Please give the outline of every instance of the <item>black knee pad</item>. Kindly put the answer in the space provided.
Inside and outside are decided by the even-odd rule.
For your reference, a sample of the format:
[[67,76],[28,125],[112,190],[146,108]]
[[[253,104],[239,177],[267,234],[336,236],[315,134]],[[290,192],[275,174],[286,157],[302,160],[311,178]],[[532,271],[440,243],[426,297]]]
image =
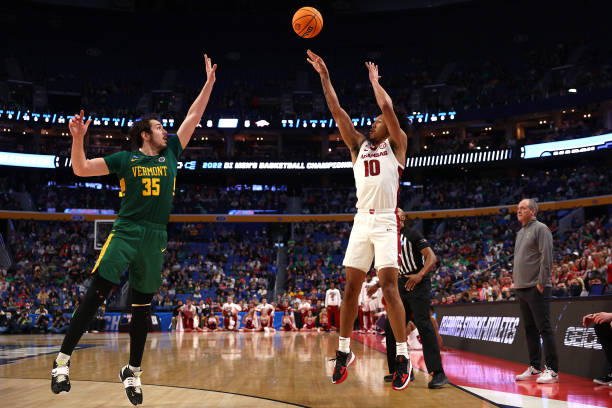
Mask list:
[[145,293],[140,292],[132,288],[131,291],[131,304],[134,305],[150,305],[151,302],[154,296],[154,293],[147,294]]
[[[132,318],[130,324],[131,330],[142,330],[145,328],[149,330],[151,329],[151,320],[150,318],[151,308],[150,304],[153,298],[154,294],[146,294],[131,288],[131,304]],[[141,306],[134,306],[136,305],[143,305]]]

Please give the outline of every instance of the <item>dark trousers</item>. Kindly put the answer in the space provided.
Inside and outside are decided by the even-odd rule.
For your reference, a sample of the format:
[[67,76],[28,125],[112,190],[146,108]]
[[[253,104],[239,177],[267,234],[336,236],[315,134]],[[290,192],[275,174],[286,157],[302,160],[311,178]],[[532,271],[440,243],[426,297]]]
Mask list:
[[608,365],[608,372],[612,373],[612,329],[609,323],[604,323],[600,324],[596,324],[594,328],[598,338],[599,343],[601,344],[607,359]]
[[[411,291],[405,291],[405,279],[400,278],[398,282],[400,296],[406,312],[406,323],[411,319],[417,328],[422,342],[424,359],[429,373],[439,373],[443,372],[440,351],[436,336],[435,331],[430,319],[430,301],[429,297],[431,288],[431,284],[429,280],[422,281]],[[393,332],[388,318],[385,325],[385,332],[389,373],[395,373],[396,343],[396,339]]]
[[340,324],[340,318],[339,307],[337,306],[331,306],[331,305],[327,307],[328,311],[329,319],[331,325],[337,328],[339,328]]
[[540,344],[540,335],[542,339],[545,358],[546,366],[556,372],[558,371],[558,357],[555,340],[550,321],[550,305],[551,287],[546,287],[541,294],[536,287],[516,289],[516,293],[524,323],[530,362],[531,366],[537,369],[541,369],[541,356],[542,352]]

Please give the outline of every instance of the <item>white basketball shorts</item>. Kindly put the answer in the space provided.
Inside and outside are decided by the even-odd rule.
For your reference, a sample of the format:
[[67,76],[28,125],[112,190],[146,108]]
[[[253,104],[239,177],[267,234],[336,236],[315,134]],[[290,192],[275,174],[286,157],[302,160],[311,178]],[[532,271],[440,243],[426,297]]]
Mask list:
[[342,266],[355,268],[367,273],[370,269],[373,259],[376,270],[389,267],[399,268],[400,240],[400,221],[395,209],[387,210],[359,210],[355,217],[344,260]]

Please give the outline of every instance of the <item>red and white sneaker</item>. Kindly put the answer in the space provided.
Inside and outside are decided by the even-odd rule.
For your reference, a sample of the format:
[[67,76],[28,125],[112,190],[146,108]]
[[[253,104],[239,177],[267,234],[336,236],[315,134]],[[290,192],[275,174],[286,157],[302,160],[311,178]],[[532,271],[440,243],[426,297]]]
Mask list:
[[410,359],[402,355],[398,355],[396,358],[396,368],[395,372],[393,376],[392,385],[393,390],[402,390],[406,388],[409,384],[411,380],[412,365]]
[[336,358],[330,361],[335,361],[335,366],[332,377],[332,383],[337,384],[341,383],[347,379],[348,373],[348,368],[354,361],[356,357],[352,351],[347,352],[349,353],[344,353],[338,350],[336,352]]

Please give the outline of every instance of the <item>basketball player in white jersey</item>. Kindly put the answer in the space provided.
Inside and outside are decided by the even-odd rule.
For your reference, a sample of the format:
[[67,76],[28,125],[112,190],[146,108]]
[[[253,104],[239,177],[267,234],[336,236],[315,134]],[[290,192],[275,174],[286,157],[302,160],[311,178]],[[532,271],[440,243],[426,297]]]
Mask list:
[[407,137],[399,123],[407,124],[406,116],[395,111],[389,96],[379,83],[378,67],[370,62],[365,62],[376,99],[382,113],[374,122],[367,137],[356,130],[349,116],[341,107],[331,83],[329,73],[322,58],[308,50],[308,61],[320,75],[325,98],[345,144],[350,149],[357,192],[357,211],[343,264],[346,270],[345,296],[341,310],[339,348],[336,353],[336,363],[331,383],[338,384],[347,378],[347,368],[356,359],[350,348],[350,336],[357,313],[358,298],[365,275],[370,269],[373,260],[387,306],[388,317],[397,341],[397,362],[392,387],[399,391],[409,385],[411,368],[406,341],[405,313],[397,287],[400,249],[399,233],[400,229],[398,211],[399,183],[406,159]]

